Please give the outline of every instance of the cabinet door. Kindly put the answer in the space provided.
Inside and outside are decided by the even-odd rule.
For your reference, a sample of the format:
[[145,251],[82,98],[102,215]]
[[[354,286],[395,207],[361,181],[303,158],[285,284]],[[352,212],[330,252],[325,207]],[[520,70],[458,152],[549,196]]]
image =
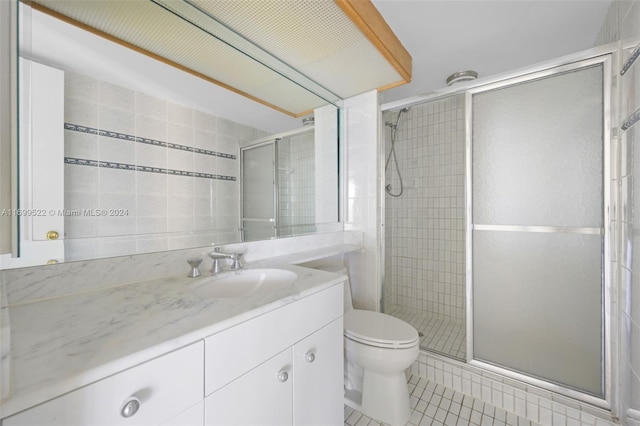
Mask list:
[[[202,400],[203,378],[203,342],[199,342],[147,362],[10,417],[2,421],[2,426],[29,426],[38,425],[61,426],[101,425],[110,426],[145,425],[159,425]],[[139,400],[139,408],[130,412],[128,417],[124,417],[123,412],[124,402],[129,401],[132,396]]]
[[162,426],[203,426],[204,422],[204,401],[202,400],[196,404],[161,425]]
[[283,426],[292,424],[292,370],[291,347],[282,352],[218,390],[205,399],[205,425],[209,426],[218,425],[222,426],[239,425],[272,425]]
[[343,319],[341,317],[294,345],[294,425],[342,425],[344,420],[343,396],[344,392],[343,383]]

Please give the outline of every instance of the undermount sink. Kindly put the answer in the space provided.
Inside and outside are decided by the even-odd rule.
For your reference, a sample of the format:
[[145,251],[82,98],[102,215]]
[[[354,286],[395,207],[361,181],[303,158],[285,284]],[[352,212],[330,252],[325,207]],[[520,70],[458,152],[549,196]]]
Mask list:
[[275,290],[286,286],[297,280],[297,274],[291,271],[280,269],[270,268],[268,269],[245,269],[234,271],[230,271],[211,276],[200,280],[199,285],[193,290],[197,296],[205,298],[232,298],[248,296],[260,290]]

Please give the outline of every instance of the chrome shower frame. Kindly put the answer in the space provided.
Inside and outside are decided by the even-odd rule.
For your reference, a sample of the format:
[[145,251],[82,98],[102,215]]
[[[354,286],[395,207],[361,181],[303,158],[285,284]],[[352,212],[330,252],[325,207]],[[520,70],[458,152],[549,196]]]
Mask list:
[[278,180],[278,171],[281,170],[278,163],[278,144],[282,139],[304,133],[314,131],[315,125],[307,125],[302,127],[288,131],[250,141],[241,145],[239,152],[240,176],[244,175],[244,151],[272,144],[274,153],[274,169],[273,177],[274,187],[273,198],[274,206],[272,218],[264,219],[246,218],[244,215],[244,179],[241,180],[240,187],[240,210],[241,214],[239,228],[241,236],[241,240],[245,242],[244,229],[244,222],[263,222],[271,223],[273,228],[273,235],[271,239],[276,239],[280,237],[279,220],[278,221],[280,191]]
[[[610,229],[611,181],[610,165],[611,159],[611,84],[612,78],[611,53],[568,63],[562,61],[556,66],[545,70],[535,71],[512,78],[474,88],[466,92],[465,116],[466,148],[466,204],[465,208],[466,220],[466,249],[467,267],[466,271],[467,337],[467,363],[535,386],[610,410],[611,380],[611,303],[612,299],[611,278],[611,238],[613,234]],[[603,229],[583,228],[572,230],[582,234],[602,234],[603,245],[602,288],[602,366],[603,399],[592,395],[486,362],[474,359],[473,348],[473,230],[487,227],[474,226],[472,214],[473,199],[471,190],[472,184],[472,98],[474,94],[548,77],[598,64],[602,65],[603,71]],[[545,232],[567,232],[565,228],[551,227],[538,227],[534,230],[523,227],[492,226],[491,229]]]
[[[617,229],[612,228],[611,218],[620,213],[611,209],[618,195],[611,189],[612,115],[617,101],[612,98],[612,64],[617,63],[618,43],[612,43],[504,73],[468,82],[464,82],[429,93],[382,104],[381,112],[396,110],[461,94],[465,94],[466,167],[465,174],[466,254],[467,258],[466,273],[466,297],[467,363],[485,370],[597,406],[602,408],[609,409],[616,404],[618,390],[613,386],[612,377],[618,365],[612,338],[617,332],[612,315],[612,305],[616,299],[612,283],[612,268],[611,264],[616,247]],[[603,63],[604,84],[603,89],[604,100],[603,141],[604,149],[603,162],[603,205],[604,209],[603,268],[603,367],[604,399],[599,398],[535,378],[478,361],[473,360],[473,339],[472,304],[473,290],[471,286],[472,249],[471,230],[471,195],[469,190],[471,183],[470,164],[471,110],[470,112],[471,93],[482,90],[489,85],[510,84],[518,80],[525,81],[530,80],[532,74],[555,74],[558,67],[569,66],[576,63],[593,63]],[[381,245],[383,275],[379,286],[383,287],[384,275],[384,244]],[[385,193],[383,188],[380,192],[382,197],[381,208],[385,212]],[[384,138],[380,138],[380,151],[384,152]],[[384,161],[381,161],[381,175],[384,176]],[[384,217],[382,223],[382,239],[384,242]]]

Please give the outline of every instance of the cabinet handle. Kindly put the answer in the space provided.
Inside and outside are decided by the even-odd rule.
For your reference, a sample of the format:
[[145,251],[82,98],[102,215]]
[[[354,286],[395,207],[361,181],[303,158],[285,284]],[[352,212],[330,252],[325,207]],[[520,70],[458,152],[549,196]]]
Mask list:
[[283,383],[287,381],[289,376],[287,372],[285,371],[280,371],[277,375],[278,380]]
[[304,356],[305,360],[310,363],[314,362],[315,360],[315,355],[312,351],[308,351]]
[[122,417],[127,418],[131,417],[136,414],[139,408],[141,403],[139,399],[135,396],[131,396],[124,402],[121,408],[120,412]]

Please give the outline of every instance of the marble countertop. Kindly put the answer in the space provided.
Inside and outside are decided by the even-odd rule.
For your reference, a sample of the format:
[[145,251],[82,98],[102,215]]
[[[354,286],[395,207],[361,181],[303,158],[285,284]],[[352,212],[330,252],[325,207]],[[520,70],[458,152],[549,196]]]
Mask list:
[[29,303],[14,305],[9,308],[10,332],[10,394],[0,405],[0,417],[4,418],[30,407],[65,393],[184,346],[252,318],[342,282],[344,277],[337,274],[285,264],[268,266],[294,271],[299,278],[288,286],[268,291],[260,290],[246,297],[226,299],[203,299],[194,295],[194,290],[211,276],[207,273],[196,279],[181,275]]

